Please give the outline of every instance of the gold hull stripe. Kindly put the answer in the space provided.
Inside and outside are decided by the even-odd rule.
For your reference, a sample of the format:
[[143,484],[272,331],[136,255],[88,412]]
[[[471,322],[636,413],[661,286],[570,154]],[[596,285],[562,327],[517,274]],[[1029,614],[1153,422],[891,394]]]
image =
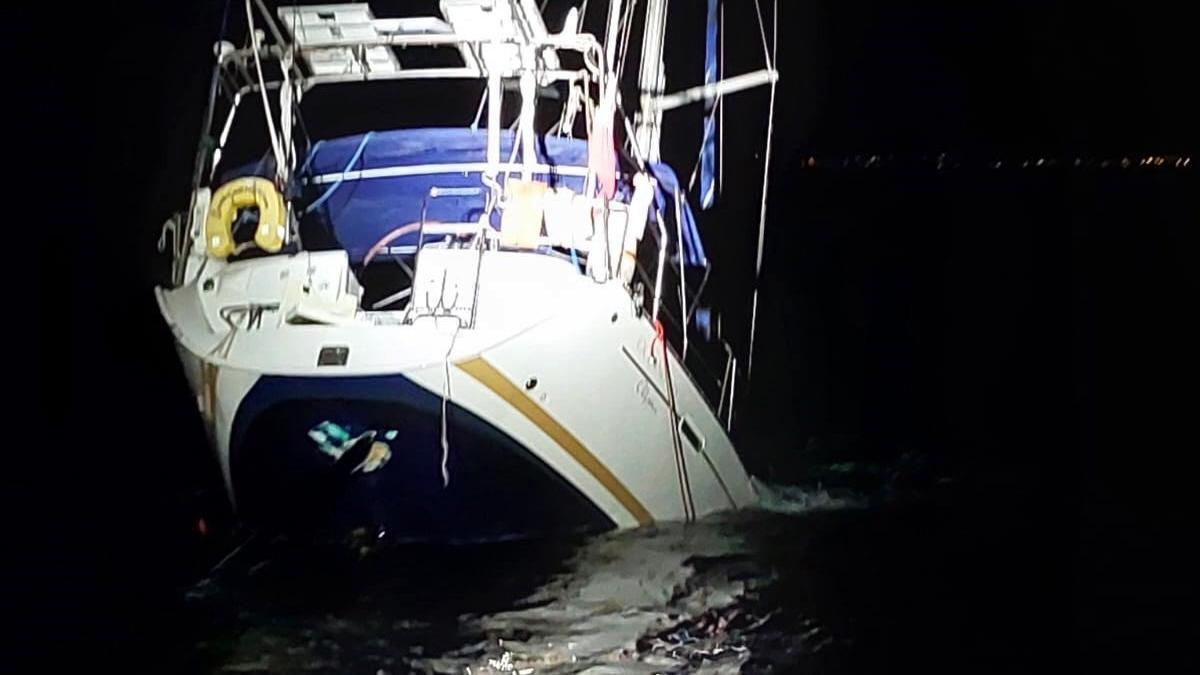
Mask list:
[[653,518],[644,506],[599,459],[586,448],[581,441],[554,419],[532,398],[479,355],[454,365],[508,403],[559,445],[611,493],[636,520],[640,526],[653,523]]

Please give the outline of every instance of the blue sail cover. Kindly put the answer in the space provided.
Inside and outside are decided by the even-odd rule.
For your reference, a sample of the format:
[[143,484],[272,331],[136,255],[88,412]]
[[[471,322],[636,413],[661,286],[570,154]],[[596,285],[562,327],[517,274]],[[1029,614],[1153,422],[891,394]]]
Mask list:
[[[487,157],[487,131],[459,128],[393,130],[373,133],[363,146],[363,135],[343,137],[315,144],[302,179],[351,171],[430,165],[439,167],[434,173],[347,180],[341,183],[307,184],[303,190],[307,202],[315,201],[332,189],[325,201],[311,215],[319,219],[347,251],[352,262],[359,262],[376,242],[397,227],[421,221],[423,203],[426,207],[426,221],[455,222],[476,222],[485,209],[486,189],[478,195],[427,198],[431,188],[483,187],[481,180]],[[536,145],[537,163],[550,166],[549,174],[535,174],[535,178],[548,182],[553,187],[563,186],[582,193],[587,162],[587,144],[584,140],[562,137],[538,137]],[[507,131],[500,135],[500,160],[508,161],[516,134]],[[393,241],[390,246],[416,245],[416,232]],[[492,225],[499,227],[499,213],[492,213]],[[351,165],[350,161],[362,144],[361,156]],[[559,169],[575,175],[562,175]]]
[[[431,188],[480,188],[486,159],[487,131],[464,128],[419,128],[380,131],[325,140],[315,143],[296,171],[304,209],[314,206],[305,218],[316,218],[348,253],[352,263],[360,263],[371,247],[391,231],[408,224],[420,222],[424,203],[427,222],[476,222],[485,210],[486,188],[480,195],[428,197]],[[583,192],[588,155],[587,140],[567,137],[539,136],[536,140],[537,164],[548,166],[548,173],[535,173],[535,179],[546,181],[551,187],[566,187],[576,192]],[[222,181],[245,175],[273,176],[273,163],[270,159],[233,169],[222,176]],[[683,205],[689,263],[703,255],[686,200]],[[376,177],[352,177],[339,182],[335,178],[346,172],[378,170],[392,172],[417,171],[420,166],[421,175],[396,175]],[[511,154],[515,133],[503,130],[500,141],[501,162],[506,162]],[[389,243],[390,247],[415,246],[418,234],[412,232]],[[660,185],[658,202],[674,201],[674,188]],[[627,202],[631,189],[627,181],[619,180],[617,199]],[[492,212],[492,226],[499,227],[499,213]],[[655,167],[661,181],[664,167]],[[322,176],[327,177],[319,184],[312,179]],[[497,180],[505,181],[503,170]],[[513,159],[519,165],[520,155]]]

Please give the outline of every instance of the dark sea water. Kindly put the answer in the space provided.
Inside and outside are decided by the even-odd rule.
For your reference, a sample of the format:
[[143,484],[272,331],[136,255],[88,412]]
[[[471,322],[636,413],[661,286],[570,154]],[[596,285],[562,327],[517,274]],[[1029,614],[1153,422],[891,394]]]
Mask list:
[[836,485],[781,486],[761,484],[762,508],[713,517],[693,524],[673,524],[585,538],[453,547],[316,547],[298,542],[249,540],[196,583],[181,587],[164,672],[319,673],[517,673],[1028,672],[1066,663],[1071,647],[1068,610],[1069,582],[1055,555],[1026,532],[1013,532],[1014,505],[976,503],[958,478],[904,466],[843,463],[824,468]]

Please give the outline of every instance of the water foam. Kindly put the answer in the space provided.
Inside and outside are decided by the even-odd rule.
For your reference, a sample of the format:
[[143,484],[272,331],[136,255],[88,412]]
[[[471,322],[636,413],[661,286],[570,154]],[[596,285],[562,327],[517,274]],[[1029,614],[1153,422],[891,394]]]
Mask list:
[[759,496],[758,507],[762,510],[774,513],[787,514],[800,514],[821,511],[830,511],[865,508],[869,505],[869,500],[860,494],[848,491],[840,491],[836,494],[819,485],[815,487],[795,485],[771,484],[752,477],[752,483]]
[[[482,616],[462,616],[464,633],[479,631],[490,639],[482,653],[478,644],[433,658],[411,662],[412,667],[438,673],[590,673],[652,673],[689,665],[685,655],[638,647],[648,635],[660,634],[697,617],[737,604],[746,591],[746,581],[724,574],[719,564],[699,572],[697,560],[745,554],[743,538],[716,523],[699,526],[666,526],[599,537],[580,548],[567,564],[567,569],[534,592],[518,609]],[[725,657],[703,665],[703,672],[737,672],[736,664],[747,657],[745,651],[708,649]]]

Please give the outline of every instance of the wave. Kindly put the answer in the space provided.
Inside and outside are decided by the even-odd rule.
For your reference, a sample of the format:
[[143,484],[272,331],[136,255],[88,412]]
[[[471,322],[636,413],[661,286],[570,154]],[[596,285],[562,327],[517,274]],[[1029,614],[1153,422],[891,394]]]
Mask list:
[[758,505],[761,510],[783,514],[798,514],[822,511],[832,511],[865,508],[870,505],[870,499],[856,492],[843,489],[832,491],[819,485],[814,486],[774,484],[752,477],[751,481],[759,497]]

